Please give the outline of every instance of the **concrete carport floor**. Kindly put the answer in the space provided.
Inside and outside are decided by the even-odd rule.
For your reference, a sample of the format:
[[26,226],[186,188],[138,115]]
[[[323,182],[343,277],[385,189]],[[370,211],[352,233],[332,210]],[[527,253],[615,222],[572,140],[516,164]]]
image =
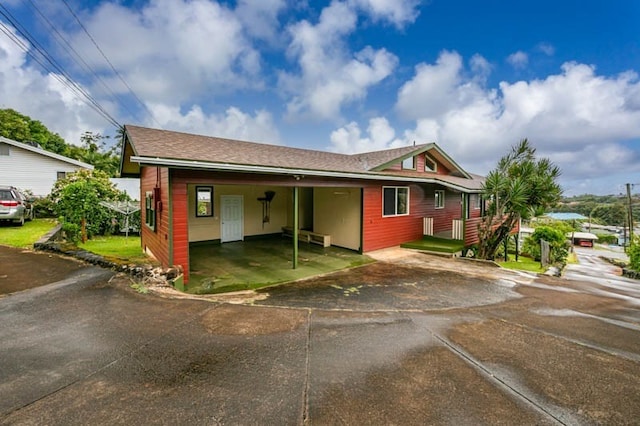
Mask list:
[[240,296],[219,296],[211,301],[179,300],[135,293],[124,278],[66,285],[32,298],[27,292],[0,299],[0,360],[0,422],[7,424],[167,423],[228,424],[550,424],[634,423],[640,416],[640,310],[637,295],[618,286],[613,289],[596,282],[529,276],[461,261],[441,259],[416,253],[388,251],[378,256],[380,262],[284,286],[265,289],[242,300]]

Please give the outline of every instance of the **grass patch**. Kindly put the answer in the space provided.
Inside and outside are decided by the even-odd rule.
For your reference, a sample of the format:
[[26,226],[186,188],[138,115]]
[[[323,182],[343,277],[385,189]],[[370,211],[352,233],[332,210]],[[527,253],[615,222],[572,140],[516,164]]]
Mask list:
[[464,249],[464,242],[459,240],[455,240],[426,236],[421,239],[401,244],[401,248],[407,248],[428,251],[447,253],[455,253]]
[[28,248],[32,247],[34,243],[54,228],[58,222],[54,219],[36,219],[27,222],[22,226],[17,226],[11,223],[0,223],[0,244],[20,248]]
[[139,236],[96,236],[84,243],[78,243],[78,247],[85,250],[102,256],[106,258],[118,259],[126,262],[146,264],[152,261],[142,250],[141,245],[141,240]]
[[514,261],[498,262],[501,267],[508,269],[519,270],[538,273],[543,273],[547,270],[541,266],[539,261],[536,261],[528,257],[520,256],[518,261],[512,260]]

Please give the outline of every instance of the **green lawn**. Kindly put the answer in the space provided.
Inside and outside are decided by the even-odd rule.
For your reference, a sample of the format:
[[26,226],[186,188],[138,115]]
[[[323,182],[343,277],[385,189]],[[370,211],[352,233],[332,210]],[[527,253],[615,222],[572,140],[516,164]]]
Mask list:
[[36,241],[38,240],[57,225],[57,221],[54,219],[33,219],[35,220],[25,222],[24,226],[19,226],[9,223],[4,223],[0,224],[0,244],[10,246],[21,248],[31,248]]
[[141,240],[139,236],[131,236],[127,237],[121,236],[96,236],[89,240],[84,244],[78,243],[79,248],[98,254],[107,258],[113,258],[134,263],[152,263],[151,259],[143,253],[141,246]]
[[401,244],[401,248],[407,248],[428,251],[447,253],[455,253],[464,249],[464,242],[459,240],[455,240],[435,237],[431,236],[425,236],[421,239]]
[[541,273],[545,272],[546,269],[541,267],[539,261],[536,261],[528,257],[520,256],[518,261],[497,262],[502,267],[508,269],[521,270],[530,272]]

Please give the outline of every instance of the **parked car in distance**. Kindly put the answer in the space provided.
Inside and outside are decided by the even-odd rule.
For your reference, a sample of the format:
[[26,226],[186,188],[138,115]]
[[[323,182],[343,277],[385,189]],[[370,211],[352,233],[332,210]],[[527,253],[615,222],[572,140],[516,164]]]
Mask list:
[[34,217],[33,205],[27,197],[16,188],[12,186],[0,185],[0,221],[16,221],[21,227],[26,220],[32,220]]

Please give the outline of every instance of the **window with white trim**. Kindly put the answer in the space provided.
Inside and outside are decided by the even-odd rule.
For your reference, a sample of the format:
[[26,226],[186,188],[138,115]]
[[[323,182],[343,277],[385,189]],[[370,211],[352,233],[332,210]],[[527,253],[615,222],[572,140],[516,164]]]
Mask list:
[[400,216],[409,214],[409,187],[383,187],[383,216]]
[[436,190],[435,193],[435,199],[434,204],[436,209],[440,209],[445,207],[445,191],[443,190]]
[[481,209],[482,205],[482,198],[481,194],[475,194],[474,196],[475,198],[474,209]]
[[407,170],[414,170],[416,169],[415,162],[415,157],[412,156],[412,157],[407,158],[402,161],[402,169]]
[[56,179],[58,180],[65,179],[66,177],[66,172],[64,171],[60,171],[56,172]]
[[427,154],[425,154],[425,171],[428,172],[437,172],[437,162]]
[[0,156],[9,156],[10,154],[10,147],[9,145],[4,143],[0,143]]

